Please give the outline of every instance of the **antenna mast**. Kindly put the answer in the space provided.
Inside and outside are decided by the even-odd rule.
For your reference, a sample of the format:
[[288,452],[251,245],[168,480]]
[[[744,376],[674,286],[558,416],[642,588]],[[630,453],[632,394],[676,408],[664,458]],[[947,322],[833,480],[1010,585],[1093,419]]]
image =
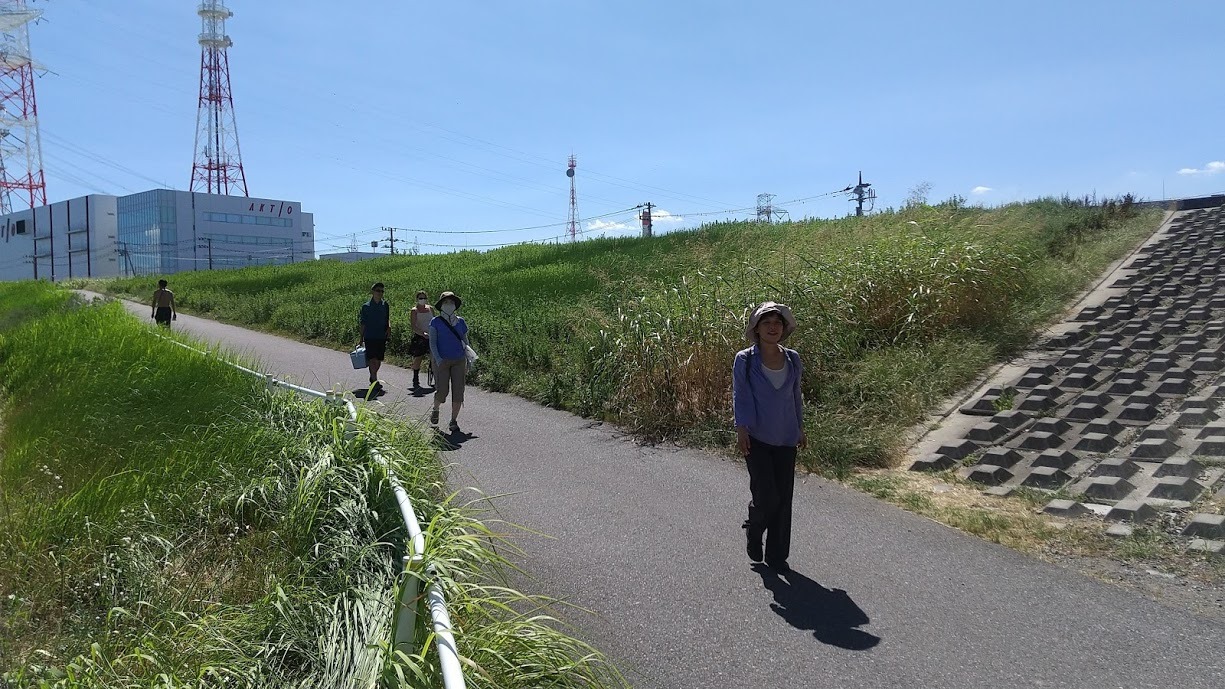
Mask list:
[[197,39],[202,49],[197,128],[191,190],[214,194],[249,196],[242,164],[231,89],[227,50],[233,43],[225,31],[225,21],[234,14],[219,0],[202,0],[197,13],[202,17],[202,32]]
[[858,184],[851,189],[851,193],[852,199],[857,203],[856,216],[864,216],[864,208],[865,200],[869,205],[868,209],[869,213],[874,207],[876,196],[875,190],[871,189],[871,183],[865,183],[862,178],[862,171],[860,171]]
[[575,241],[578,233],[579,219],[577,206],[576,185],[576,157],[573,155],[569,155],[568,163],[566,174],[570,181],[569,213],[568,218],[568,231],[571,241]]
[[[43,12],[27,8],[25,0],[0,0],[0,213],[10,213],[15,207],[47,205],[34,81],[36,66],[32,59],[29,44],[29,24],[38,20]],[[14,205],[14,191],[18,202]]]

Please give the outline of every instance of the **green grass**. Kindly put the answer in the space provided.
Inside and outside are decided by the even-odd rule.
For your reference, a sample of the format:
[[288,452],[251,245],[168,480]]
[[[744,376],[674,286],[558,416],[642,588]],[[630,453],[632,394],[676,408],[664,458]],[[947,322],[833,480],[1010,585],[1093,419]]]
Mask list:
[[[730,360],[740,347],[745,310],[766,298],[790,304],[801,322],[792,342],[805,358],[810,447],[800,458],[809,466],[840,475],[857,466],[887,466],[897,458],[903,431],[994,361],[1013,353],[1107,266],[1152,231],[1161,215],[1156,211],[1135,212],[1127,201],[1094,206],[1065,197],[985,210],[953,202],[864,217],[763,226],[746,222],[720,223],[650,239],[628,238],[439,255],[390,257],[354,264],[329,262],[174,275],[172,285],[184,310],[341,348],[357,341],[356,310],[373,281],[384,281],[395,310],[391,356],[407,355],[406,313],[415,290],[459,292],[481,360],[474,377],[481,385],[587,415],[618,422],[649,440],[671,439],[711,446],[730,445]],[[105,283],[109,292],[147,299],[158,275]]]
[[261,382],[213,358],[191,353],[153,336],[117,304],[85,306],[42,282],[0,287],[0,567],[0,676],[13,687],[441,687],[429,634],[413,653],[391,654],[387,648],[404,539],[397,509],[381,471],[368,460],[370,447],[379,447],[406,485],[427,531],[424,566],[434,565],[448,598],[470,687],[586,687],[623,685],[595,650],[561,632],[548,615],[555,602],[505,587],[505,525],[479,522],[475,514],[447,499],[435,451],[417,431],[369,415],[352,430],[342,409],[265,390]]

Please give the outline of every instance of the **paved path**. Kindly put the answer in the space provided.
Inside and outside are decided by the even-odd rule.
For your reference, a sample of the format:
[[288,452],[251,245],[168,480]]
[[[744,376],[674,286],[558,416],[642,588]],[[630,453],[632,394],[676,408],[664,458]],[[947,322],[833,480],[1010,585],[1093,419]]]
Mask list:
[[[462,422],[472,436],[443,458],[456,463],[453,479],[498,495],[503,517],[554,538],[524,538],[525,567],[538,577],[537,588],[595,612],[569,615],[580,635],[608,653],[636,687],[678,689],[785,687],[1225,687],[1225,631],[1214,623],[982,541],[815,477],[796,485],[793,574],[782,578],[749,567],[740,528],[747,499],[747,476],[741,464],[698,451],[640,447],[609,428],[514,397],[471,390]],[[344,353],[182,315],[175,326],[261,360],[267,371],[318,388],[361,385],[365,372],[353,372]],[[411,373],[387,366],[388,408],[412,418],[425,417],[427,399],[404,396]],[[137,316],[148,318],[148,307],[132,305]]]

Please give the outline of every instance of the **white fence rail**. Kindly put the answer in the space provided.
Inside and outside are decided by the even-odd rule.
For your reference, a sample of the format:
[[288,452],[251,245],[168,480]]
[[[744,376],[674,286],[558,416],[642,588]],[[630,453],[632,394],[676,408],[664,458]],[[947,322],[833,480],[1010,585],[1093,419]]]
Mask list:
[[[417,611],[421,580],[411,573],[409,569],[419,569],[424,556],[425,539],[410,499],[391,466],[376,449],[371,449],[371,459],[384,470],[396,499],[409,542],[409,553],[402,558],[403,568],[393,627],[393,649],[411,653],[417,641]],[[465,689],[465,682],[443,591],[437,583],[431,582],[426,585],[425,600],[430,614],[435,646],[438,652],[441,672],[445,689]],[[352,402],[339,393],[331,391],[324,392],[289,383],[216,356],[220,361],[246,373],[262,378],[269,387],[280,387],[311,397],[319,398],[330,404],[342,404],[346,407],[350,421],[356,423],[357,411]],[[215,356],[212,352],[200,350],[172,339],[163,337],[169,342],[204,356]],[[427,580],[434,576],[433,568],[427,568]]]

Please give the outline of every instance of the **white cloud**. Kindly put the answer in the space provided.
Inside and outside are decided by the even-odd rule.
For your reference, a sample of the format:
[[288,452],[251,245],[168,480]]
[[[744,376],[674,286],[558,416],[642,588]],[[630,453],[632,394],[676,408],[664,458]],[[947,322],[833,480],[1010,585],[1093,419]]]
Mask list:
[[976,195],[983,195],[994,190],[989,187],[980,185],[975,187],[971,190],[971,194]]
[[1205,165],[1203,169],[1191,168],[1183,168],[1177,171],[1179,175],[1212,175],[1225,172],[1225,161],[1211,161]]
[[590,232],[597,231],[617,231],[635,229],[629,223],[621,222],[613,222],[596,219],[587,223],[586,231]]
[[[586,222],[585,232],[613,232],[628,231],[637,232],[641,231],[641,223],[637,216],[628,221],[608,221],[600,219],[591,220]],[[652,208],[652,223],[657,229],[660,225],[675,224],[685,223],[685,218],[660,208]]]
[[657,208],[652,209],[652,220],[653,224],[668,223],[683,223],[686,219],[682,216],[675,215],[663,209]]

